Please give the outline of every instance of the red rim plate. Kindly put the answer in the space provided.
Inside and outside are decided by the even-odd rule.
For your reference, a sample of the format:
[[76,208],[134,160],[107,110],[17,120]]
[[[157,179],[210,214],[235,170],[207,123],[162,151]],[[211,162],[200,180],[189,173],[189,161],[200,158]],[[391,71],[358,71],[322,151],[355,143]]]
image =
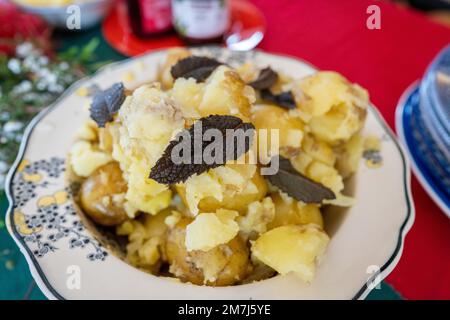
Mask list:
[[[174,31],[163,35],[159,35],[151,38],[145,39],[140,38],[133,34],[130,26],[126,3],[124,0],[118,0],[104,20],[102,26],[102,32],[105,39],[112,47],[124,55],[129,56],[135,56],[150,51],[164,48],[185,46],[185,44],[177,35]],[[243,31],[248,30],[257,29],[265,31],[266,26],[266,22],[264,17],[260,10],[247,0],[231,0],[231,17],[230,30],[236,31],[239,30]]]

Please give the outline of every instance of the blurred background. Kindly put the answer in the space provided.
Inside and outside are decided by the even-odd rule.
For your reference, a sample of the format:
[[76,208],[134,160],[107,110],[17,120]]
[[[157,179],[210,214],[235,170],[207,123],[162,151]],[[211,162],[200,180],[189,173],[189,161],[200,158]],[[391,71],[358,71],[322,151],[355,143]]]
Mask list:
[[[327,0],[313,1],[297,0],[0,0],[0,299],[46,299],[33,280],[25,260],[6,229],[4,218],[8,204],[3,189],[7,173],[16,156],[25,126],[37,113],[50,104],[73,82],[94,72],[103,65],[154,50],[168,47],[213,44],[224,45],[233,50],[250,50],[254,48],[296,56],[310,62],[320,68],[335,70],[370,90],[372,102],[377,106],[390,126],[395,130],[395,108],[400,97],[407,87],[416,80],[428,78],[433,92],[433,75],[443,73],[446,77],[442,96],[433,102],[437,110],[445,110],[441,121],[450,133],[449,100],[449,77],[450,9],[450,0],[415,0],[403,1]],[[450,221],[444,213],[448,212],[449,186],[429,183],[414,178],[412,183],[416,209],[416,222],[406,240],[403,256],[398,266],[377,291],[373,290],[367,299],[450,299]],[[379,8],[379,16],[374,23],[368,23],[368,18],[375,12],[368,9],[373,5]],[[436,60],[436,55],[447,46],[447,50]],[[435,187],[442,199],[436,199],[436,192],[430,192]],[[450,148],[444,146],[443,154],[449,154]]]

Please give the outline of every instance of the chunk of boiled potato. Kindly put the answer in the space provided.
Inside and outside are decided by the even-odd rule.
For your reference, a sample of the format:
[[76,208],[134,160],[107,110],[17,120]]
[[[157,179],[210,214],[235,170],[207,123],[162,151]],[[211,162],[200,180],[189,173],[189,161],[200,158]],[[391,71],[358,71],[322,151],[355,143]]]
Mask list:
[[349,103],[361,108],[365,108],[368,103],[368,95],[367,91],[356,84],[351,83],[339,73],[330,71],[320,71],[312,75],[299,80],[295,87],[293,88],[293,92],[300,110],[311,117],[316,117],[326,114],[334,106],[343,103]]
[[329,143],[335,145],[343,141],[347,141],[351,136],[357,132],[363,127],[366,114],[366,110],[346,104],[343,104],[334,106],[323,116],[312,118],[309,124],[311,131],[317,138]]
[[264,198],[267,192],[267,182],[261,175],[256,165],[244,164],[226,164],[228,165],[216,168],[197,176],[190,177],[185,183],[177,184],[175,188],[183,201],[190,210],[191,214],[195,215],[199,212],[214,212],[220,208],[239,211],[241,213],[245,213],[249,204]]
[[81,140],[74,143],[70,151],[70,162],[73,170],[78,176],[83,177],[87,177],[91,174],[98,168],[113,160],[109,154],[97,149],[94,145],[89,142],[84,140]]
[[141,85],[134,91],[132,95],[127,96],[119,111],[118,119],[127,130],[123,132],[128,134],[130,141],[122,141],[122,145],[130,144],[132,148],[134,142],[143,142],[142,148],[146,147],[145,143],[152,143],[151,150],[145,155],[149,158],[153,157],[153,163],[161,156],[162,152],[160,149],[164,150],[166,146],[173,136],[175,132],[184,128],[184,120],[181,113],[168,94],[160,89],[156,84]]
[[126,221],[116,228],[116,234],[123,236],[128,236],[129,242],[126,247],[127,251],[126,259],[133,265],[151,272],[157,272],[159,268],[161,259],[161,254],[164,248],[164,242],[167,228],[167,226],[164,222],[171,212],[170,208],[166,209],[156,215],[151,215],[145,214],[136,219]]
[[309,123],[309,127],[314,135],[321,140],[334,144],[347,140],[355,133],[361,129],[366,115],[366,109],[369,103],[369,97],[367,91],[356,84],[351,83],[341,75],[335,72],[323,71],[299,80],[293,89],[300,115],[304,121]]
[[99,147],[101,150],[106,152],[112,154],[113,150],[113,138],[111,130],[114,130],[112,125],[109,123],[107,123],[104,128],[99,128],[98,131]]
[[220,209],[213,213],[202,213],[196,216],[193,222],[186,226],[186,233],[185,246],[188,251],[198,250],[207,251],[221,244],[227,243],[236,236],[239,230],[239,227],[235,219],[239,214],[235,211]]
[[290,158],[291,163],[295,170],[304,175],[306,175],[306,172],[307,168],[312,162],[314,160],[313,157],[305,152],[301,152],[296,155]]
[[287,225],[275,228],[261,235],[253,244],[251,249],[254,256],[260,261],[274,269],[282,275],[292,272],[307,283],[311,282],[314,278],[316,266],[316,262],[323,254],[329,242],[329,238],[325,232],[313,225],[300,226],[294,225]]
[[172,90],[172,96],[179,106],[185,118],[190,118],[197,119],[201,117],[198,109],[203,99],[204,83],[198,83],[195,79],[191,78],[187,79],[183,78],[176,79],[176,81]]
[[251,266],[249,262],[249,250],[245,242],[238,236],[235,237],[228,242],[224,244],[219,245],[208,251],[197,250],[193,251],[188,251],[185,246],[186,228],[191,222],[191,219],[184,218],[179,221],[175,227],[169,229],[164,250],[167,261],[170,265],[169,271],[183,281],[187,281],[199,285],[225,286],[234,284],[245,278],[250,270]]
[[98,138],[98,131],[99,129],[97,125],[94,121],[90,120],[83,124],[83,126],[78,130],[77,134],[77,138],[93,142],[96,142]]
[[157,83],[139,86],[131,95],[127,96],[119,111],[118,115],[114,122],[107,125],[105,129],[105,149],[112,144],[112,157],[119,162],[129,187],[126,196],[125,210],[131,218],[138,211],[155,214],[169,205],[172,194],[168,187],[148,178],[150,170],[160,157],[175,133],[184,128],[184,120],[180,111],[166,92],[162,91]]
[[344,186],[343,179],[335,168],[318,161],[314,161],[308,166],[307,170],[306,175],[313,180],[320,183],[329,188],[336,194],[343,190]]
[[345,178],[356,172],[364,150],[364,141],[363,137],[359,134],[354,134],[351,139],[341,146],[340,150],[337,158],[336,167],[340,174]]
[[248,236],[254,233],[260,234],[267,231],[267,225],[274,219],[275,213],[275,208],[272,200],[269,196],[260,201],[256,201],[249,204],[247,212],[245,216],[241,216],[237,218],[240,230],[241,233]]
[[152,237],[143,243],[141,247],[139,248],[137,252],[140,260],[140,265],[143,266],[152,266],[156,264],[160,259],[161,255],[160,254],[159,246],[161,241],[160,240],[160,239],[156,237]]
[[168,227],[165,221],[167,217],[171,215],[172,211],[172,208],[167,208],[155,215],[149,215],[147,214],[143,215],[143,222],[147,238],[158,236],[156,237],[161,237],[165,236],[165,233]]
[[203,117],[214,114],[223,115],[232,115],[240,117],[244,120],[248,120],[250,115],[250,107],[255,99],[255,95],[254,91],[251,87],[246,85],[235,71],[225,65],[217,67],[204,83],[199,83],[192,79],[188,79],[180,78],[175,81],[171,94],[173,99],[183,112],[184,117],[189,118],[196,118]]
[[250,116],[250,106],[255,100],[255,95],[254,91],[251,87],[246,85],[235,71],[226,66],[220,66],[214,71],[205,84],[203,99],[199,107],[200,114],[203,116],[214,114],[234,115],[238,116],[240,115],[247,118]]
[[[263,129],[267,130],[263,136],[267,138],[267,145],[260,140],[258,147],[259,157],[263,157],[264,160],[266,155],[270,155],[270,150],[276,149],[276,154],[278,154],[278,146],[280,149],[281,154],[288,154],[294,150],[299,150],[301,146],[304,134],[304,125],[301,120],[285,110],[275,105],[258,105],[252,108],[252,113],[251,120],[259,133],[258,138],[261,138],[262,131]],[[272,141],[272,135],[271,130],[277,130],[279,141]]]
[[336,160],[336,156],[334,153],[332,148],[326,143],[322,141],[316,139],[311,135],[305,135],[302,146],[303,151],[309,155],[314,159],[319,161],[329,166],[334,166]]
[[80,189],[80,203],[85,213],[98,224],[105,226],[114,226],[120,224],[128,218],[123,206],[123,201],[124,195],[127,189],[127,185],[122,176],[122,173],[117,162],[109,162],[96,170],[86,179],[83,182]]
[[127,213],[130,217],[134,216],[135,212],[139,210],[151,214],[156,214],[163,209],[168,207],[172,198],[172,191],[166,186],[158,183],[152,179],[148,178],[148,173],[149,171],[144,162],[139,162],[135,161],[128,169],[127,175],[128,189],[125,197],[127,201],[128,207],[126,207]]
[[132,241],[140,239],[144,240],[153,237],[164,237],[166,231],[169,227],[165,224],[165,220],[171,213],[173,208],[167,208],[156,215],[144,214],[133,220],[128,220],[123,223],[116,228],[116,234],[124,236],[130,236],[129,240]]
[[323,229],[323,217],[317,204],[303,204],[290,197],[286,196],[282,197],[277,191],[271,195],[275,208],[275,214],[273,220],[269,223],[267,227],[269,230],[284,225],[299,225],[314,224]]

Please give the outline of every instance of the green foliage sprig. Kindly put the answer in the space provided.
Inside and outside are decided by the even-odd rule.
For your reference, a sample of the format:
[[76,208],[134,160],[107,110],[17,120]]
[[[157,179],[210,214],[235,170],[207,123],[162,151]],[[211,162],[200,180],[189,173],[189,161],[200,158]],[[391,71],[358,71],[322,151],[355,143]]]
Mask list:
[[73,47],[53,57],[48,56],[31,42],[26,42],[17,46],[13,57],[0,54],[0,190],[4,188],[4,181],[6,174],[16,157],[25,127],[35,115],[58,98],[63,91],[74,82],[97,69],[101,65],[94,62],[94,53],[99,43],[99,39],[93,39],[82,48]]

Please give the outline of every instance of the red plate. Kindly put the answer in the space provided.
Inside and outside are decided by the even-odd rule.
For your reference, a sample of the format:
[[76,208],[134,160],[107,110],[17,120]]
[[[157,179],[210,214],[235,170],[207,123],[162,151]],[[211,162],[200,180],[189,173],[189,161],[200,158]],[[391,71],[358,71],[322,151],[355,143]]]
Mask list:
[[[102,27],[102,32],[105,39],[111,46],[121,53],[127,56],[132,56],[153,50],[179,46],[185,46],[185,43],[179,38],[175,32],[146,39],[139,38],[132,33],[126,4],[124,0],[119,0],[116,5],[112,8],[109,14],[104,20]],[[251,3],[245,0],[231,0],[231,17],[230,30],[245,33],[249,30],[259,30],[264,33],[266,25],[265,19],[260,10]]]

